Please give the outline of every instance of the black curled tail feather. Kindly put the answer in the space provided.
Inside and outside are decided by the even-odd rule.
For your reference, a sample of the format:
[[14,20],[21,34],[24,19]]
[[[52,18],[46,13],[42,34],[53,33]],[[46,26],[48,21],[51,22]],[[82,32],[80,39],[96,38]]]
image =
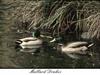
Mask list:
[[[17,51],[17,49],[22,47],[19,45],[23,42],[20,40],[16,40],[15,43],[15,48]],[[20,50],[18,50],[18,51],[19,51]]]
[[17,40],[15,41],[16,45],[21,44],[23,42],[21,40]]

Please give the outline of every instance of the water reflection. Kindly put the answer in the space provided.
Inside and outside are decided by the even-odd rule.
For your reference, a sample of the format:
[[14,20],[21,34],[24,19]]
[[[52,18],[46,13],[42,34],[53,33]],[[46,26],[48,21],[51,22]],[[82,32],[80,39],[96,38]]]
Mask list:
[[17,51],[29,53],[33,53],[32,54],[40,51],[40,48],[43,48],[39,46],[25,46],[24,48],[19,46],[17,46],[15,47],[16,51]]

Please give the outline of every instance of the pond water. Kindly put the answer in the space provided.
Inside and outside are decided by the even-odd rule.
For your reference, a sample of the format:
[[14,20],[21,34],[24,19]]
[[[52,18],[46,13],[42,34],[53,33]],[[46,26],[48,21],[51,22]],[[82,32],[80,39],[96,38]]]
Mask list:
[[[22,52],[18,50],[20,49],[15,48],[15,41],[20,38],[27,36],[29,35],[25,33],[17,33],[16,31],[10,30],[8,33],[7,28],[6,30],[8,24],[3,22],[4,21],[6,20],[1,18],[0,19],[0,68],[99,68],[100,66],[100,47],[95,45],[91,50],[91,52],[94,54],[91,56],[85,56],[79,59],[73,59],[65,55],[64,56],[59,54],[50,47],[48,46],[45,47],[40,49],[40,52],[36,54],[34,54],[27,52]],[[1,15],[3,14],[1,13],[0,13]]]
[[[86,56],[79,59],[73,59],[67,56],[63,56],[59,54],[50,47],[45,47],[42,49],[40,49],[40,52],[36,54],[34,54],[27,52],[23,52],[19,51],[16,47],[15,49],[15,41],[19,38],[24,37],[28,34],[22,33],[24,34],[21,34],[14,32],[9,31],[11,32],[3,32],[3,30],[1,30],[0,37],[0,67],[3,68],[99,68],[100,66],[100,57],[99,53],[100,55],[99,50],[100,50],[99,46],[97,47],[93,47],[92,51],[90,51],[94,54],[90,57]],[[2,28],[4,26],[3,24]]]

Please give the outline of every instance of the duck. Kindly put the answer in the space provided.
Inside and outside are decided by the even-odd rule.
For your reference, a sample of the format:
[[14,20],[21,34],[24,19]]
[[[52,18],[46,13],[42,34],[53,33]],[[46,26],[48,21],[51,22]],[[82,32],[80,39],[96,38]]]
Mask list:
[[68,44],[68,45],[59,44],[58,47],[58,49],[57,50],[63,54],[63,53],[74,59],[79,59],[79,56],[78,58],[77,54],[82,55],[86,55],[87,54],[87,50],[95,44],[93,43],[89,44],[88,42],[80,41],[76,41],[78,42],[73,42]]
[[37,30],[36,31],[32,33],[32,36],[34,37],[27,37],[16,40],[16,44],[20,46],[20,47],[24,49],[27,48],[40,48],[43,42],[43,41],[40,37],[40,32],[41,31]]
[[62,44],[58,44],[57,47],[57,51],[61,53],[61,54],[65,54],[70,57],[74,59],[79,59],[78,55],[86,55],[87,54],[87,50],[94,45],[94,43],[90,43],[83,41],[76,41],[78,42],[73,42],[66,45]]

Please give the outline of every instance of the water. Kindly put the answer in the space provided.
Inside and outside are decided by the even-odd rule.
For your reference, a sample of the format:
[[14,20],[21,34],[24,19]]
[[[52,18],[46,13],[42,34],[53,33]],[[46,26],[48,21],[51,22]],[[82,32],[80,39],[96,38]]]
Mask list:
[[[0,15],[1,13],[0,17],[0,68],[99,68],[100,66],[100,47],[95,45],[96,46],[92,47],[91,51],[93,55],[91,56],[83,56],[82,58],[78,59],[72,59],[65,55],[60,55],[62,54],[57,53],[57,51],[53,50],[52,47],[47,47],[47,46],[42,48],[42,49],[39,50],[41,51],[35,54],[33,54],[29,52],[22,52],[18,50],[20,49],[16,48],[15,47],[15,41],[18,39],[29,35],[30,34],[22,33],[17,33],[17,31],[15,30],[10,30],[9,24],[7,22],[4,15],[4,17],[1,16],[4,13],[1,11],[6,9],[0,9]],[[2,8],[4,8],[3,6]]]
[[6,32],[7,31],[3,32],[3,30],[0,35],[1,35],[0,38],[0,63],[1,61],[0,66],[2,68],[99,68],[100,64],[100,60],[99,56],[100,56],[97,50],[99,50],[100,48],[98,47],[94,47],[93,49],[95,50],[90,51],[94,54],[90,57],[86,56],[79,59],[72,59],[65,55],[66,56],[63,56],[59,54],[51,48],[51,49],[47,47],[42,49],[40,49],[40,52],[36,54],[33,54],[29,52],[22,52],[15,48],[15,40],[17,40],[17,39],[25,36],[28,34],[19,34],[15,32],[10,32],[12,31]]

